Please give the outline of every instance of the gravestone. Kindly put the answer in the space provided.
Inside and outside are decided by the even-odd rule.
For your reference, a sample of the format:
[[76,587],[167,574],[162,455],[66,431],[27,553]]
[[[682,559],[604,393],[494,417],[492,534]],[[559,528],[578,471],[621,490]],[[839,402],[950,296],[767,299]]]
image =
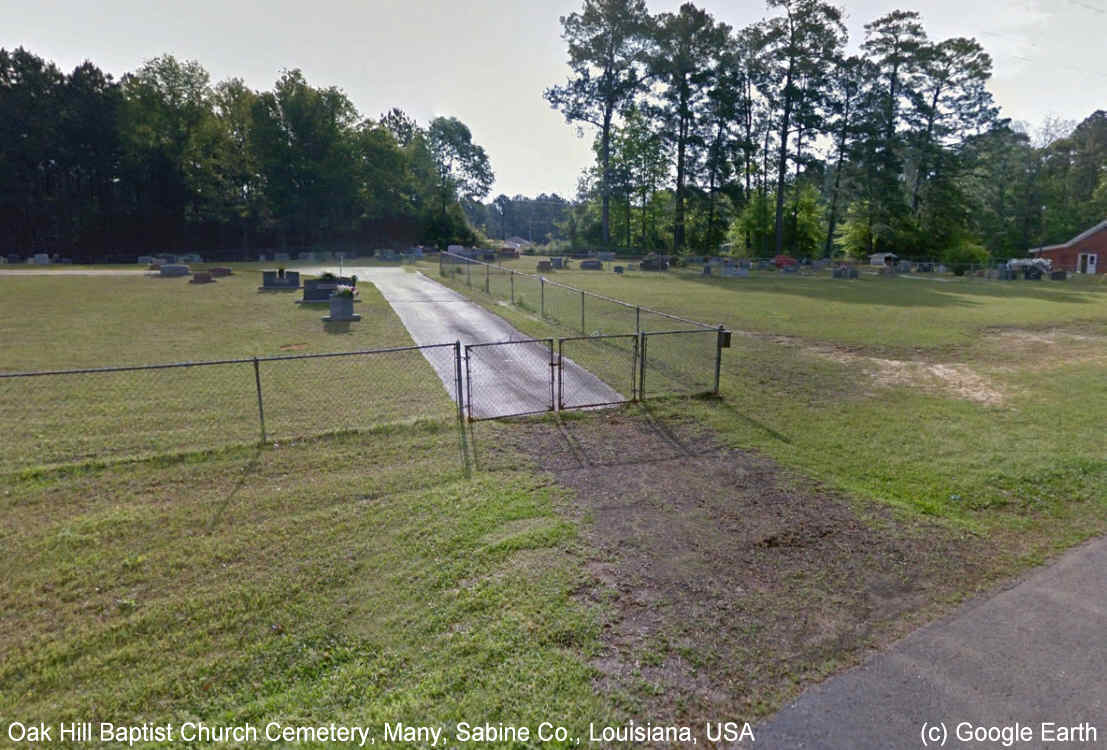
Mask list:
[[293,271],[286,271],[282,270],[267,270],[263,271],[263,286],[258,288],[261,291],[274,291],[295,290],[300,287],[300,276],[299,272]]
[[553,269],[561,269],[565,267],[564,262],[564,258],[560,257],[551,257],[550,260]]
[[154,262],[153,256],[145,255],[147,256],[138,256],[136,263],[144,265],[148,265]]
[[215,280],[210,272],[196,272],[193,276],[189,283],[196,284],[215,283]]
[[318,279],[310,279],[304,281],[303,288],[304,292],[303,297],[299,302],[304,303],[318,303],[327,302],[339,284],[337,279],[330,280]]
[[322,318],[323,321],[328,323],[337,322],[352,322],[361,320],[361,315],[353,313],[353,305],[354,301],[353,297],[341,296],[329,296],[330,315]]
[[706,263],[703,267],[702,275],[707,276],[711,276],[712,272],[711,265]]
[[603,264],[600,260],[590,259],[580,261],[580,270],[603,270]]
[[895,269],[897,273],[910,273],[912,269],[912,264],[907,261],[900,261],[895,265]]
[[796,265],[786,265],[779,268],[780,272],[788,274],[793,273],[797,273],[800,268]]
[[854,267],[840,267],[832,269],[832,278],[849,279],[859,279],[859,271]]
[[552,262],[548,261],[539,261],[537,264],[537,272],[548,272],[553,270]]
[[160,275],[163,277],[180,277],[187,276],[191,274],[190,268],[187,265],[172,263],[160,266]]
[[616,265],[618,266],[614,266],[614,271],[616,274],[620,274],[620,275],[624,273],[624,266],[620,266]]
[[7,262],[11,264],[22,263],[22,257],[14,254],[9,254],[7,257]]
[[50,265],[50,260],[49,255],[45,253],[36,253],[33,257],[34,264],[39,265]]
[[596,257],[601,261],[611,262],[615,260],[615,253],[607,251],[601,251],[596,254]]
[[638,270],[637,264],[629,264],[625,267],[627,271],[634,271]]
[[1050,280],[1058,280],[1063,281],[1067,279],[1067,272],[1063,270],[1059,270],[1057,271],[1052,271],[1050,275]]

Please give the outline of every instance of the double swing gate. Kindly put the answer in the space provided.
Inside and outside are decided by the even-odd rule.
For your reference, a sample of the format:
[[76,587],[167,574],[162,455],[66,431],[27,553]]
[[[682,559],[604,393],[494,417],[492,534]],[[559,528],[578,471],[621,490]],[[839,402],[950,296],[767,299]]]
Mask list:
[[464,346],[465,392],[464,410],[470,421],[613,405],[669,395],[718,394],[721,351],[730,344],[730,333],[723,329],[695,329],[607,335],[530,339]]

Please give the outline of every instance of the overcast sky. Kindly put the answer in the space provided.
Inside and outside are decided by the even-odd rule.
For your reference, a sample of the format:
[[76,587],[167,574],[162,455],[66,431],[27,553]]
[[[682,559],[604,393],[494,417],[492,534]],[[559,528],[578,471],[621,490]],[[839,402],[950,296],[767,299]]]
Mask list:
[[[163,53],[200,61],[215,81],[237,75],[255,89],[269,89],[284,68],[301,68],[312,85],[343,88],[364,116],[376,116],[396,105],[423,123],[438,115],[455,115],[471,128],[475,141],[486,148],[497,178],[491,196],[555,192],[572,198],[579,173],[591,162],[590,131],[583,140],[542,98],[543,90],[568,76],[559,17],[578,9],[582,0],[459,0],[436,2],[425,0],[295,0],[190,0],[187,4],[140,0],[48,0],[44,2],[0,0],[0,47],[23,46],[69,71],[87,58],[116,77]],[[1107,51],[1101,31],[1107,26],[1107,0],[927,0],[913,3],[890,0],[850,0],[846,5],[851,48],[863,41],[863,25],[896,7],[920,11],[930,39],[974,35],[995,59],[991,89],[1005,116],[1038,126],[1048,114],[1078,121],[1107,104]],[[739,28],[767,15],[763,2],[713,1],[700,3],[718,19]],[[650,1],[650,12],[677,9],[679,2]]]

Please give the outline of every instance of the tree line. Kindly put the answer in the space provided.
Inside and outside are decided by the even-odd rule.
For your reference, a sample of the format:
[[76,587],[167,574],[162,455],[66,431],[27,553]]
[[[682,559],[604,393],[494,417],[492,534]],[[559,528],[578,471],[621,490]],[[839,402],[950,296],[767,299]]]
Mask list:
[[284,71],[271,91],[254,91],[236,77],[213,85],[201,64],[166,55],[149,61],[117,81],[88,61],[67,74],[25,49],[0,50],[0,249],[6,253],[56,252],[92,260],[163,250],[228,250],[243,258],[258,248],[322,247],[367,249],[418,243],[470,243],[477,239],[458,202],[486,196],[494,179],[485,149],[473,142],[469,129],[454,117],[437,117],[423,128],[398,108],[373,119],[363,118],[341,89],[310,86],[299,70]]
[[906,257],[968,262],[1021,255],[1037,243],[1063,241],[1107,216],[1107,114],[1099,110],[1078,126],[1050,122],[1036,138],[1001,117],[987,88],[993,60],[974,38],[929,39],[918,12],[899,9],[867,23],[859,54],[849,54],[842,10],[822,0],[768,0],[769,18],[736,30],[689,2],[673,13],[650,14],[643,0],[585,0],[581,10],[561,18],[571,74],[565,83],[547,88],[545,97],[571,124],[595,128],[595,163],[582,178],[580,199],[561,226],[574,244],[630,248],[714,251],[723,246],[739,254],[766,256],[782,253],[811,257],[892,251]]

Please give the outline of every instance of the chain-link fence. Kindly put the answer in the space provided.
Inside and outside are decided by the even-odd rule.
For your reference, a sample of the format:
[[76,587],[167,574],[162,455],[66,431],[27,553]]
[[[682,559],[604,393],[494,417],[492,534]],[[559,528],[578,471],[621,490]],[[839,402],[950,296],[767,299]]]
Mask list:
[[469,345],[465,347],[465,374],[469,419],[474,420],[539,413],[554,410],[554,340],[550,338]]
[[522,272],[454,253],[444,252],[439,254],[439,275],[447,281],[484,293],[498,300],[508,302],[549,322],[585,336],[695,328],[714,331],[715,327],[703,323],[577,288],[536,275]]
[[459,344],[441,345],[315,355],[299,355],[146,366],[25,373],[0,373],[0,422],[5,432],[0,447],[0,473],[28,467],[189,451],[266,440],[280,440],[365,428],[389,422],[458,418],[461,367]]
[[642,335],[621,334],[566,338],[558,339],[558,409],[572,409],[621,403],[634,400],[638,398],[639,350]]

